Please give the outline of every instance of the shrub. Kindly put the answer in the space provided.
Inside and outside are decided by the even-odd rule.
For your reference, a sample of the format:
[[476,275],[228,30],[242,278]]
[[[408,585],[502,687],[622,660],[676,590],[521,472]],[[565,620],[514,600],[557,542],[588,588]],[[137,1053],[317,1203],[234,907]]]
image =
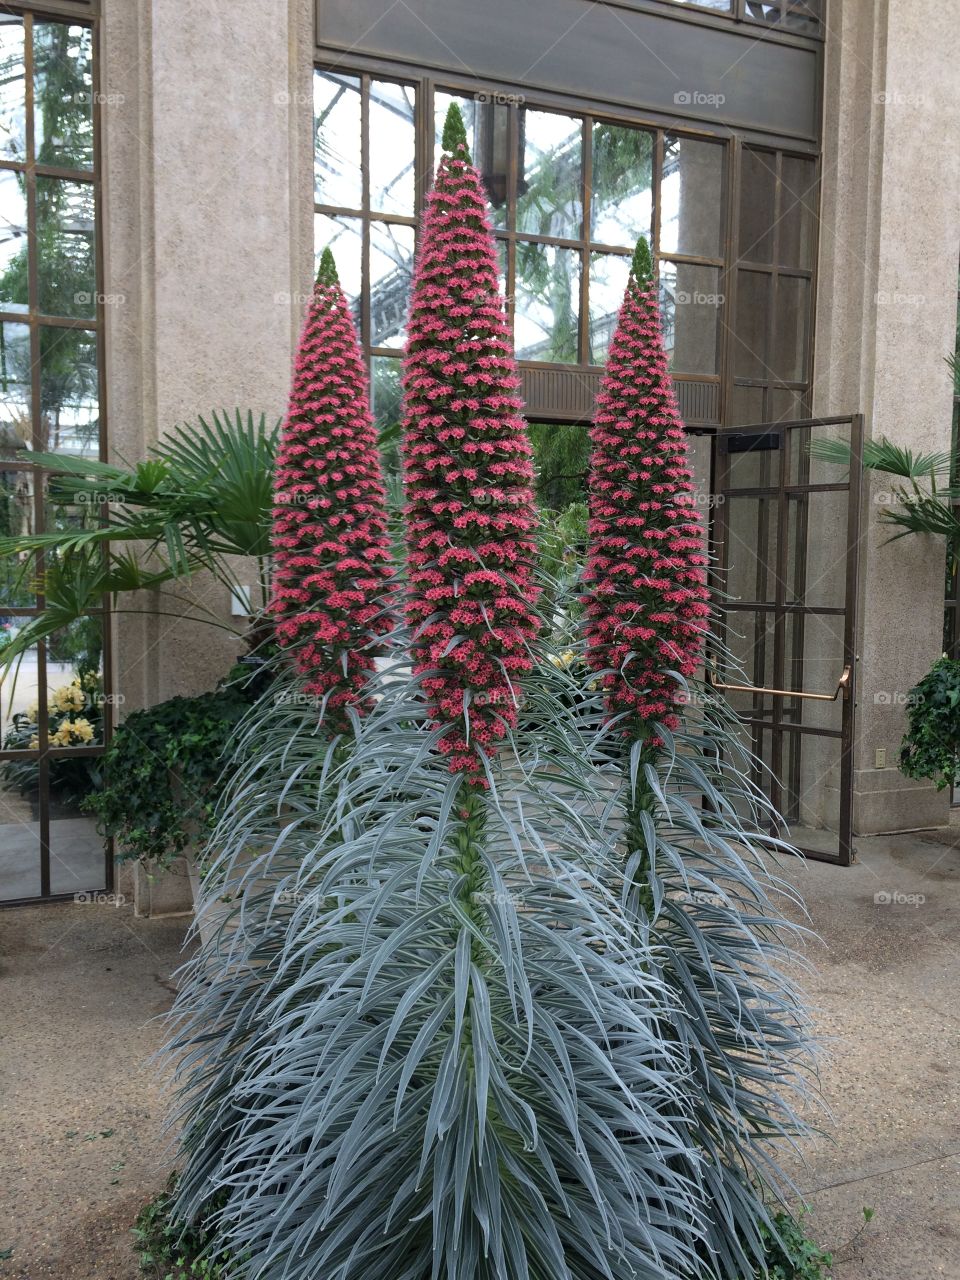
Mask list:
[[202,844],[210,830],[223,785],[224,754],[236,729],[262,688],[262,680],[252,676],[249,666],[237,666],[217,689],[194,697],[176,697],[129,715],[115,732],[101,761],[102,787],[88,796],[83,809],[96,816],[101,835],[115,838],[118,859],[139,860],[161,866],[167,865],[193,843]]
[[960,662],[944,657],[934,664],[930,671],[910,693],[907,705],[908,728],[901,746],[900,769],[907,777],[934,780],[938,790],[960,783]]

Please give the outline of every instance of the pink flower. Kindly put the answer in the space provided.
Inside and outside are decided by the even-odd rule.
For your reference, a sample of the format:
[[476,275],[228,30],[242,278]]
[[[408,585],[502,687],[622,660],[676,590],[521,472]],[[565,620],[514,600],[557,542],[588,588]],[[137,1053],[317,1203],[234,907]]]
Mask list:
[[405,613],[413,633],[413,658],[441,734],[440,748],[453,772],[465,772],[473,782],[483,784],[482,757],[492,757],[508,729],[517,724],[518,681],[532,666],[529,647],[539,628],[533,577],[536,523],[531,452],[517,390],[519,384],[498,283],[498,264],[481,182],[469,159],[464,137],[441,161],[423,218],[412,296],[404,370],[404,472],[409,582]]
[[390,552],[385,494],[375,427],[368,406],[367,379],[353,325],[329,250],[325,250],[298,348],[288,412],[281,438],[274,480],[272,610],[280,643],[293,649],[298,670],[306,677],[305,690],[326,701],[326,714],[333,729],[345,728],[344,708],[367,709],[361,692],[373,665],[369,642],[390,626],[384,607],[390,576]]
[[591,427],[590,512],[585,601],[588,664],[596,671],[615,669],[616,674],[603,680],[609,714],[629,713],[624,730],[631,737],[649,739],[648,721],[658,719],[672,727],[681,693],[669,671],[692,675],[700,660],[709,607],[701,521],[693,505],[687,444],[664,351],[656,287],[645,240],[639,242]]

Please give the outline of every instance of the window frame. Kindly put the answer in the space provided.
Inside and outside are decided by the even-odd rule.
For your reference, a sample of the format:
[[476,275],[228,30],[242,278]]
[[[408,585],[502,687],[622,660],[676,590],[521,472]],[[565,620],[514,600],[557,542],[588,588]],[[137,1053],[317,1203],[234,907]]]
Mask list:
[[[24,30],[24,123],[25,155],[23,160],[0,159],[0,170],[22,173],[25,180],[28,258],[28,311],[11,311],[0,305],[0,323],[24,325],[30,330],[30,450],[42,450],[40,332],[47,327],[79,330],[93,334],[97,365],[97,408],[98,424],[96,461],[108,460],[106,361],[104,347],[105,330],[102,117],[102,31],[97,0],[52,0],[48,3],[0,3],[0,16],[22,19]],[[92,155],[89,169],[37,162],[34,105],[34,26],[39,22],[81,27],[91,31]],[[37,235],[36,183],[43,177],[91,186],[95,224],[93,238],[95,299],[92,317],[53,316],[41,311]],[[113,662],[111,616],[108,597],[103,598],[99,607],[82,615],[98,621],[102,642],[102,672],[101,741],[86,746],[60,747],[50,745],[48,717],[40,713],[36,749],[5,749],[0,740],[0,761],[36,762],[38,770],[40,857],[40,895],[0,902],[0,908],[30,901],[72,899],[75,892],[51,892],[51,825],[50,764],[52,760],[102,756],[109,744],[113,728]],[[33,532],[45,531],[46,479],[57,471],[41,467],[25,458],[1,457],[0,472],[28,477],[32,488]],[[37,702],[40,709],[47,706],[49,694],[47,642],[38,644]],[[42,613],[45,603],[42,591],[36,591],[33,605],[1,605],[3,616],[30,620]],[[101,884],[79,886],[85,890],[113,890],[114,868],[112,841],[104,844],[104,872]],[[33,559],[38,579],[43,571],[43,556],[38,552]]]

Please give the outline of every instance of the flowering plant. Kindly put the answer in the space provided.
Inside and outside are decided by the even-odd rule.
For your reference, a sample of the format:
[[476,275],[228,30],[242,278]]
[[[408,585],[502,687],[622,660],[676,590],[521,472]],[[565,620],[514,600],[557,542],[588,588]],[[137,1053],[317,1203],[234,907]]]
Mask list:
[[[48,693],[46,716],[48,743],[51,748],[86,746],[101,741],[103,710],[102,680],[98,671],[87,670],[74,675],[68,683],[56,687]],[[65,803],[75,803],[87,797],[94,787],[97,775],[97,761],[88,757],[75,758],[54,756],[49,763],[51,787]],[[39,706],[35,703],[13,714],[10,726],[3,740],[4,750],[36,751],[39,746]],[[9,761],[3,764],[3,777],[25,794],[34,793],[38,784],[38,768],[35,760]]]
[[374,666],[370,646],[371,636],[390,628],[384,599],[389,577],[390,550],[385,489],[380,469],[376,432],[368,405],[368,384],[353,324],[330,250],[325,248],[296,356],[289,410],[282,432],[274,481],[272,611],[280,644],[291,648],[307,692],[321,698],[331,726],[343,728],[345,707],[364,707],[358,695]]
[[509,331],[499,290],[497,260],[481,180],[471,163],[459,112],[447,118],[443,154],[425,210],[411,304],[404,372],[404,470],[409,581],[406,615],[412,631],[415,668],[442,732],[438,745],[453,770],[483,783],[483,758],[490,759],[507,731],[517,724],[519,680],[531,670],[530,644],[539,630],[533,569],[536,553],[532,449],[526,434]]
[[683,693],[674,673],[689,678],[697,669],[710,610],[705,579],[706,556],[700,519],[692,503],[693,483],[687,457],[687,446],[663,343],[656,286],[647,242],[639,240],[591,427],[590,514],[587,565],[585,570],[588,662],[600,673],[610,715],[621,715],[622,733],[645,741],[651,722],[676,725],[675,705]]
[[754,1180],[775,1170],[765,1143],[801,1128],[790,1103],[807,1052],[802,1005],[776,963],[788,953],[773,882],[760,861],[769,814],[748,780],[730,722],[712,711],[687,725],[680,696],[695,667],[707,614],[698,541],[681,500],[689,479],[645,276],[625,303],[626,327],[650,345],[614,360],[596,434],[587,615],[591,671],[577,687],[578,644],[549,657],[539,640],[551,627],[538,605],[529,447],[522,433],[489,229],[459,114],[453,107],[421,236],[404,375],[407,560],[406,628],[394,634],[394,665],[354,692],[369,705],[342,753],[319,732],[315,711],[278,697],[243,732],[243,759],[221,819],[205,900],[228,893],[232,912],[190,962],[177,1012],[184,1161],[174,1212],[187,1223],[203,1220],[248,1280],[388,1277],[404,1280],[740,1280],[763,1264],[769,1216]]

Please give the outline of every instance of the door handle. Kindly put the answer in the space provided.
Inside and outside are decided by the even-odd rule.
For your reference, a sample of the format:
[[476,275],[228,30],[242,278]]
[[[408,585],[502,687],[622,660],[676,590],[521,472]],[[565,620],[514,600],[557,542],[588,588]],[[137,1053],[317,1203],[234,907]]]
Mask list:
[[809,700],[835,702],[842,692],[847,697],[851,675],[851,668],[848,663],[843,669],[833,693],[816,693],[778,689],[766,687],[724,683],[718,681],[714,671],[708,664],[705,669],[706,684],[715,690],[765,694]]

